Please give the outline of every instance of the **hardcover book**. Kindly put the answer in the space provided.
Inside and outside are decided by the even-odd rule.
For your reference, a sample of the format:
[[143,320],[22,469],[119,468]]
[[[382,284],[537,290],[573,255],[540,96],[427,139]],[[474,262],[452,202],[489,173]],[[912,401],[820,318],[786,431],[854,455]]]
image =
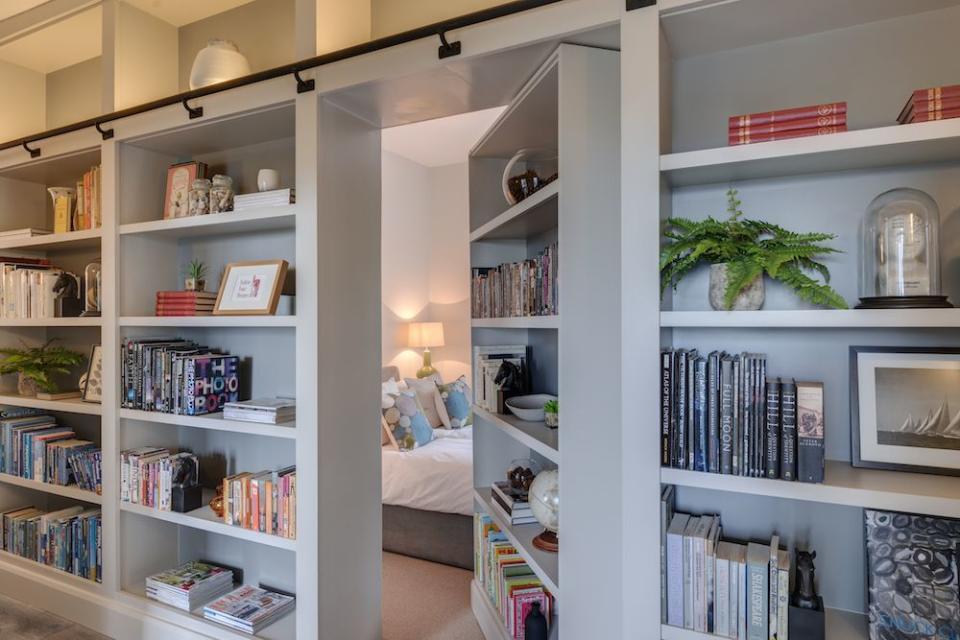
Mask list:
[[681,349],[676,352],[676,385],[675,389],[676,397],[675,442],[676,446],[674,467],[683,469],[688,467],[687,444],[687,414],[688,410],[687,399],[687,371],[688,351]]
[[672,350],[664,350],[661,355],[661,466],[671,466],[672,460],[671,452],[672,412],[672,378],[673,354]]
[[805,129],[782,131],[778,132],[754,134],[750,133],[744,134],[728,134],[728,145],[733,146],[781,140],[785,140],[805,137],[829,135],[846,131],[848,127],[844,124],[822,127],[817,127]]
[[683,627],[687,629],[694,629],[695,616],[694,605],[695,578],[694,580],[696,551],[694,540],[697,532],[700,527],[700,517],[691,517],[688,521],[683,537],[684,551],[684,562],[683,585],[684,603],[683,607],[684,613]]
[[769,622],[768,616],[769,568],[770,549],[767,545],[750,542],[747,549],[747,640],[768,640]]
[[820,116],[783,121],[777,121],[760,125],[755,124],[735,127],[730,127],[728,133],[732,136],[772,134],[788,131],[843,125],[847,125],[846,114]]
[[667,532],[667,557],[666,561],[667,571],[667,624],[679,627],[684,627],[685,565],[684,535],[691,518],[688,514],[676,513]]
[[733,116],[729,118],[728,126],[732,129],[742,127],[761,125],[804,119],[842,115],[847,114],[847,102],[835,102],[780,110]]
[[716,553],[715,566],[715,587],[714,606],[715,610],[714,617],[713,634],[725,637],[730,637],[730,587],[731,583],[730,562],[730,542],[719,542]]
[[775,534],[771,538],[770,546],[769,567],[769,576],[768,589],[769,593],[768,604],[768,616],[769,640],[777,640],[776,636],[778,628],[778,594],[779,572],[778,562],[779,560],[779,536]]
[[780,388],[781,384],[779,379],[773,380],[767,379],[766,385],[766,477],[772,479],[777,479],[780,475]]
[[824,479],[824,423],[823,400],[823,384],[819,382],[797,382],[796,400],[797,404],[798,479],[803,482],[822,483]]
[[795,381],[791,380],[782,383],[781,394],[781,439],[782,443],[781,460],[781,479],[792,481],[796,479],[797,455],[797,387]]
[[734,400],[733,360],[725,355],[720,362],[720,414],[719,421],[720,425],[719,434],[720,443],[719,469],[720,473],[729,474],[733,472],[733,444]]
[[707,369],[706,358],[700,356],[694,362],[695,400],[695,417],[698,448],[697,470],[715,472],[717,471],[711,464],[711,449],[713,445],[713,434],[708,432],[708,414]]

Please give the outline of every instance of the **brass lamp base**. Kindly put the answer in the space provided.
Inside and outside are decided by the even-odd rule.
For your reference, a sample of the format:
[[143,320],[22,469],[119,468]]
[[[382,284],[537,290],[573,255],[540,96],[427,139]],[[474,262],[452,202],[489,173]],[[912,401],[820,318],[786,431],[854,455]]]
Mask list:
[[423,355],[423,366],[417,371],[416,376],[419,380],[436,374],[438,372],[432,366],[430,348],[425,348]]

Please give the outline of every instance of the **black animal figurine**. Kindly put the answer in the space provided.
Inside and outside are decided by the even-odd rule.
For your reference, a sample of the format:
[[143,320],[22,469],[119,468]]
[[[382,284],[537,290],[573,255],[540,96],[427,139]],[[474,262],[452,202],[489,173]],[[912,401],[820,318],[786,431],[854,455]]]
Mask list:
[[59,275],[52,288],[57,300],[60,304],[60,317],[75,317],[80,315],[83,307],[81,296],[81,288],[80,279],[74,274],[64,271]]
[[791,595],[788,616],[788,629],[790,638],[801,638],[805,640],[825,640],[825,614],[822,597],[817,595],[815,587],[815,572],[814,561],[817,552],[808,552],[797,550],[795,562],[796,574],[796,582],[794,591]]
[[520,367],[510,361],[505,361],[501,363],[494,381],[502,392],[517,394],[526,392],[525,378]]

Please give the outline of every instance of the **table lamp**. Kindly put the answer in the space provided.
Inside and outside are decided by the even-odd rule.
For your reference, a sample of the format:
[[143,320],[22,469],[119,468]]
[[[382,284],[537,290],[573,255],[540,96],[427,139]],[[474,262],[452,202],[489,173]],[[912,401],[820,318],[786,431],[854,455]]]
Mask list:
[[423,348],[423,366],[417,372],[417,378],[424,378],[435,374],[436,370],[432,367],[430,347],[444,347],[443,323],[439,322],[414,322],[409,324],[409,346],[413,348]]

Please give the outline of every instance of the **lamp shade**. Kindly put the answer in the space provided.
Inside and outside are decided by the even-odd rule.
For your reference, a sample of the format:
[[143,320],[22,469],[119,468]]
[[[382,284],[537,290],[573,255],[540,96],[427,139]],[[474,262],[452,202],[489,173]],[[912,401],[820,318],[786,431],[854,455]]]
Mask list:
[[409,324],[409,342],[408,346],[415,348],[421,348],[440,347],[444,346],[444,341],[443,324],[440,322],[417,322]]

